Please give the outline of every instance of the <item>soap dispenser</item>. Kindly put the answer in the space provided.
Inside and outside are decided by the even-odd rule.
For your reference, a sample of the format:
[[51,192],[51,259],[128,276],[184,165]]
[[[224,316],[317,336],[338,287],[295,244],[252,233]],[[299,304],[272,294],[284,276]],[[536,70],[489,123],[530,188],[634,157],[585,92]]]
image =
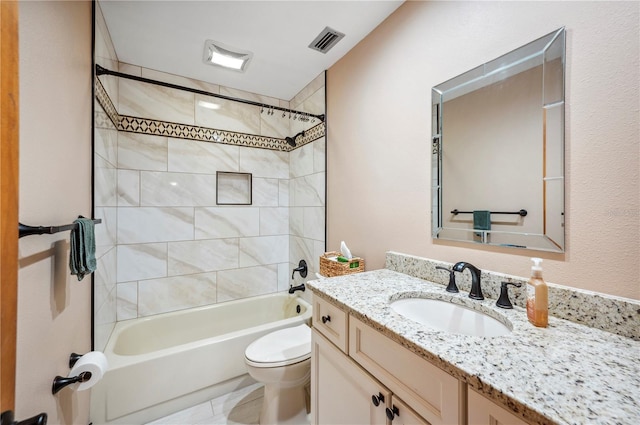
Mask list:
[[531,269],[531,277],[527,285],[527,296],[526,307],[528,319],[532,324],[538,327],[547,327],[548,323],[548,287],[542,277],[542,266],[541,268],[542,259],[538,258],[531,258],[534,264]]

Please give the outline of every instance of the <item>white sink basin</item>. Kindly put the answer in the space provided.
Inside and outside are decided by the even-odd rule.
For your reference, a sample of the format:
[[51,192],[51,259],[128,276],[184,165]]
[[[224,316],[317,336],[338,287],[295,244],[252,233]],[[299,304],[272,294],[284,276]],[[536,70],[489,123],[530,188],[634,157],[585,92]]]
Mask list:
[[427,326],[433,329],[458,334],[473,336],[501,336],[511,334],[511,329],[496,319],[481,312],[442,300],[419,298],[408,298],[392,301],[390,305],[395,312],[409,319]]

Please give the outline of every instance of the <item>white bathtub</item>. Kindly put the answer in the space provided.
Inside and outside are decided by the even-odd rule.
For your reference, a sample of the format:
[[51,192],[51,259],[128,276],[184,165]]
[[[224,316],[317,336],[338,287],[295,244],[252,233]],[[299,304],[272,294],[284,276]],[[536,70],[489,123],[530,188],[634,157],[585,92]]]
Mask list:
[[122,322],[116,325],[104,352],[109,362],[109,368],[102,380],[91,389],[91,420],[94,424],[111,423],[143,423],[205,401],[252,382],[248,376],[244,360],[244,352],[247,346],[257,338],[275,330],[310,322],[312,306],[295,295],[279,293],[164,314]]

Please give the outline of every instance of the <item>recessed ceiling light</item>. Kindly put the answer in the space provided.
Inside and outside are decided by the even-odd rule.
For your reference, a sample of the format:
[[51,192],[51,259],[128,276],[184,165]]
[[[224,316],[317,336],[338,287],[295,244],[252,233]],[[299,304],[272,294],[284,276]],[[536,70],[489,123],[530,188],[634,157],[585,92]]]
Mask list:
[[218,42],[211,40],[206,40],[205,45],[203,59],[206,64],[208,64],[222,67],[240,72],[245,72],[248,65],[254,53],[251,52],[230,47]]

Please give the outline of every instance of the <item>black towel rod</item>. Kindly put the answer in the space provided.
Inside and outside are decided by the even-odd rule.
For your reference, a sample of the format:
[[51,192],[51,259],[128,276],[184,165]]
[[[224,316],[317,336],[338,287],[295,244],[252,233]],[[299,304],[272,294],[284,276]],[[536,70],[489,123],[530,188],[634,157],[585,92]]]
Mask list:
[[[511,212],[501,212],[495,211],[497,212],[490,211],[491,214],[515,214],[519,215],[523,217],[527,215],[529,213],[524,209],[520,209],[522,210]],[[471,214],[474,212],[472,211],[460,211],[456,209],[452,210],[451,213],[455,215],[460,214]]]
[[[30,226],[19,223],[19,238],[26,236],[32,235],[53,234],[64,231],[72,230],[77,224],[74,223],[66,225],[58,226]],[[102,222],[102,219],[93,219],[93,224],[98,224]]]

